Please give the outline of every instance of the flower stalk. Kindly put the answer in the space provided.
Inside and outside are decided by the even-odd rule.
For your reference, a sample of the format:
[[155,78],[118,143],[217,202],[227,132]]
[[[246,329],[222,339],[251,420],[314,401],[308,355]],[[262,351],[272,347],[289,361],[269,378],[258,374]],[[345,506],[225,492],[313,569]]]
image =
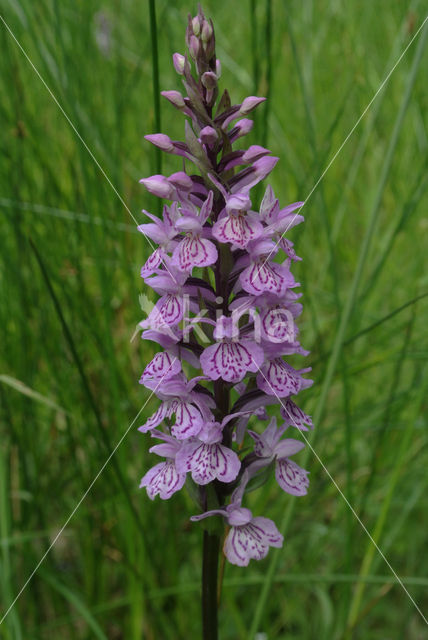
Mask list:
[[220,537],[205,530],[203,532],[203,553],[202,576],[202,618],[203,640],[218,640],[218,589],[217,585],[218,577],[218,567],[220,544]]

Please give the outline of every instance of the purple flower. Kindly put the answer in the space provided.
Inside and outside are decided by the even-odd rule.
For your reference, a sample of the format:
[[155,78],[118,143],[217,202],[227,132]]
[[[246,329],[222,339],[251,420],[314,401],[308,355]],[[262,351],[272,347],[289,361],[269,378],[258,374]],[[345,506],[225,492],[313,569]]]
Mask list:
[[264,355],[262,348],[252,340],[244,337],[241,339],[236,339],[236,328],[233,324],[233,319],[221,316],[217,322],[213,337],[220,341],[204,349],[200,357],[200,361],[203,372],[207,376],[212,380],[216,380],[220,378],[228,382],[238,382],[243,379],[247,372],[257,372],[263,363]]
[[169,499],[175,492],[180,490],[183,486],[186,478],[186,473],[180,472],[176,469],[175,460],[176,454],[180,447],[173,438],[159,432],[155,435],[166,441],[162,444],[156,445],[151,448],[150,452],[166,457],[166,460],[156,465],[145,474],[140,483],[140,488],[146,487],[149,498],[153,500],[158,493],[161,499]]
[[172,264],[185,272],[191,271],[193,267],[203,267],[208,266],[216,262],[218,257],[218,253],[214,244],[209,240],[203,237],[204,230],[203,226],[212,210],[213,192],[210,191],[198,214],[193,210],[186,210],[182,216],[176,223],[176,228],[180,231],[185,232],[185,236],[178,244],[175,248],[172,255]]
[[301,496],[306,494],[309,481],[307,477],[308,472],[300,467],[293,461],[288,458],[304,448],[304,444],[298,440],[290,439],[280,440],[286,428],[285,426],[277,428],[276,419],[272,419],[262,435],[250,430],[248,432],[255,442],[254,453],[259,457],[263,459],[263,463],[267,465],[273,460],[275,460],[275,473],[276,479],[281,488],[288,493],[297,496]]
[[[213,515],[222,515],[225,519],[230,528],[225,540],[223,550],[230,563],[240,566],[248,566],[251,559],[260,560],[266,557],[270,546],[280,548],[283,543],[283,537],[272,520],[264,517],[253,517],[250,510],[241,506],[242,494],[241,486],[232,496],[230,504],[224,509],[218,509],[209,511],[197,516],[192,516],[190,520],[197,521]],[[247,479],[243,479],[244,486]]]
[[[266,475],[274,466],[277,482],[283,490],[298,497],[308,491],[308,473],[291,458],[304,446],[300,441],[281,437],[289,425],[303,432],[313,427],[311,418],[294,403],[294,397],[313,382],[303,376],[310,368],[295,369],[288,361],[288,356],[301,357],[308,354],[300,344],[297,320],[303,309],[291,267],[299,259],[286,233],[304,219],[298,212],[304,202],[295,202],[282,208],[269,185],[259,205],[253,188],[268,176],[278,161],[264,146],[240,144],[254,125],[246,116],[266,100],[252,95],[233,105],[227,92],[220,93],[221,64],[216,57],[213,27],[200,8],[196,17],[190,18],[186,30],[187,54],[173,53],[173,65],[183,84],[184,92],[166,91],[161,94],[185,117],[184,140],[173,140],[164,132],[147,135],[146,140],[166,153],[179,157],[178,171],[167,176],[155,175],[140,180],[148,192],[166,200],[160,217],[144,211],[149,221],[139,226],[139,230],[157,245],[140,270],[144,281],[159,297],[140,324],[143,339],[155,342],[159,349],[142,373],[140,383],[154,393],[161,403],[139,430],[163,441],[149,450],[165,459],[147,472],[139,485],[146,488],[149,497],[169,498],[187,482],[198,486],[192,493],[203,515],[192,517],[192,521],[219,514],[229,527],[223,550],[229,562],[242,566],[265,557],[270,547],[280,547],[284,539],[272,521],[242,506],[249,480],[263,468]],[[285,423],[278,429],[273,418],[265,429],[260,426],[269,418],[270,406],[279,403]]]
[[233,482],[238,475],[241,465],[239,458],[233,450],[221,444],[223,435],[222,430],[224,424],[213,422],[205,425],[202,431],[198,434],[197,438],[191,439],[184,443],[177,455],[176,462],[178,472],[190,472],[194,481],[200,485],[205,485],[216,479],[225,483]]
[[163,379],[161,383],[151,379],[144,382],[146,387],[154,389],[157,396],[163,400],[159,408],[139,429],[143,433],[151,430],[160,425],[165,418],[170,418],[175,414],[175,422],[170,428],[171,434],[179,440],[184,440],[198,434],[206,422],[213,421],[210,409],[216,405],[210,396],[194,391],[194,387],[201,378],[195,378],[187,382],[184,376],[178,374],[172,378]]

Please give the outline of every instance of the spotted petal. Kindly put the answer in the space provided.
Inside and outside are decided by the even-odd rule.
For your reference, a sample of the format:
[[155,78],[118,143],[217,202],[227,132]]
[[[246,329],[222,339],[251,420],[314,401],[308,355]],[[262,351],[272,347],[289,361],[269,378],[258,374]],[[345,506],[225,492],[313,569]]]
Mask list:
[[293,426],[300,430],[307,431],[308,427],[313,428],[312,418],[305,413],[288,397],[284,402],[282,406],[280,411],[282,416],[290,426]]
[[173,460],[167,460],[156,465],[145,474],[140,483],[140,488],[146,487],[148,496],[152,501],[158,493],[161,499],[169,499],[174,493],[182,488],[185,482],[186,474],[177,471]]
[[261,223],[256,220],[251,214],[245,215],[241,213],[235,214],[231,213],[216,222],[213,227],[212,234],[219,242],[225,243],[229,242],[233,245],[243,249],[247,246],[248,242],[260,236],[263,230]]
[[179,359],[167,352],[159,352],[154,357],[150,363],[146,367],[140,380],[140,384],[143,384],[149,380],[166,380],[177,374],[181,371],[181,364]]
[[162,261],[163,256],[165,251],[159,246],[149,257],[141,269],[141,277],[146,278],[153,274]]
[[164,419],[168,415],[169,411],[169,402],[162,402],[158,409],[146,422],[146,423],[139,427],[138,430],[145,433],[158,426]]
[[286,397],[291,395],[295,395],[302,389],[311,385],[312,381],[304,378],[292,367],[281,358],[275,358],[262,367],[260,374],[257,377],[257,384],[260,389],[269,395],[276,395],[280,397]]
[[171,434],[179,440],[183,440],[197,435],[203,427],[204,422],[203,417],[199,409],[189,402],[177,399],[174,399],[171,404],[170,413],[171,415],[175,413],[176,422],[171,428]]
[[250,559],[260,560],[266,557],[270,546],[281,547],[283,542],[283,537],[279,532],[273,522],[265,518],[259,517],[252,519],[250,523],[240,526],[232,527],[225,541],[224,548],[224,552],[228,560],[233,564],[240,566],[248,566]]
[[201,238],[199,234],[188,233],[175,249],[172,256],[172,264],[176,265],[183,271],[188,271],[195,267],[202,267],[211,265],[217,261],[218,255],[215,245],[207,239]]
[[181,471],[185,472],[190,471],[193,479],[198,485],[205,485],[216,479],[226,483],[235,480],[238,475],[241,464],[236,453],[227,447],[218,443],[210,444],[197,441],[184,445],[177,455],[176,460],[177,468]]
[[143,328],[150,327],[159,330],[160,327],[170,327],[179,323],[183,317],[184,307],[184,301],[181,296],[174,294],[166,294],[160,298],[146,320],[142,324]]
[[285,307],[278,305],[267,310],[263,314],[261,320],[261,325],[264,337],[271,342],[276,343],[289,342],[294,343],[296,339],[296,329],[292,313]]
[[275,477],[280,487],[286,492],[295,496],[302,496],[307,494],[307,489],[309,485],[308,472],[302,468],[293,461],[287,458],[277,459],[275,470]]
[[247,371],[257,372],[263,361],[263,351],[261,347],[250,341],[234,342],[225,341],[210,346],[206,348],[200,357],[200,361],[204,374],[208,376],[213,380],[221,378],[226,381],[233,382],[238,382],[244,378]]
[[270,292],[279,295],[285,292],[287,288],[294,285],[294,279],[289,272],[284,266],[280,266],[267,260],[263,256],[244,269],[240,276],[240,282],[244,290],[249,293],[255,295],[259,295],[265,292]]

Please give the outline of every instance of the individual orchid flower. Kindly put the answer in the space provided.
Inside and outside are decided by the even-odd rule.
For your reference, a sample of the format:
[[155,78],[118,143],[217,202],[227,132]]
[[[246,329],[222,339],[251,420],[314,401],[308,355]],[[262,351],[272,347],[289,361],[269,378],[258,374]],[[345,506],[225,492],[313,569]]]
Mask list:
[[163,401],[158,410],[138,429],[144,433],[151,430],[160,425],[167,418],[171,418],[175,413],[175,422],[171,427],[171,434],[179,440],[183,440],[198,435],[206,422],[214,421],[210,409],[215,407],[214,401],[210,395],[195,391],[194,387],[203,377],[198,377],[187,381],[183,375],[177,375],[160,383],[156,380],[146,380],[143,385],[155,391],[156,395]]
[[302,374],[310,371],[310,368],[305,368],[300,370],[296,370],[283,359],[281,355],[278,355],[278,348],[275,356],[273,348],[266,362],[262,365],[256,378],[258,387],[267,394],[278,398],[282,398],[297,394],[303,389],[310,387],[314,382],[303,377]]
[[280,487],[286,492],[292,495],[299,496],[306,495],[309,482],[307,477],[308,472],[295,463],[290,457],[304,448],[305,444],[292,438],[280,440],[287,427],[284,425],[278,428],[276,422],[276,418],[272,418],[269,424],[265,430],[261,435],[251,430],[247,432],[253,439],[255,443],[254,452],[257,457],[261,458],[264,465],[269,465],[274,459],[275,463],[275,477]]
[[211,212],[213,199],[213,194],[211,190],[198,215],[192,211],[185,210],[183,216],[176,221],[176,227],[181,231],[185,231],[185,237],[177,245],[172,255],[172,264],[178,268],[183,272],[191,272],[194,267],[203,267],[208,266],[216,262],[218,257],[218,253],[214,244],[209,240],[203,237],[203,226]]
[[234,318],[222,316],[218,319],[213,335],[218,342],[206,348],[199,357],[203,373],[212,380],[222,379],[228,382],[238,382],[243,379],[247,372],[257,372],[262,364],[264,357],[263,349],[253,340],[244,337],[237,339],[238,327],[234,326]]
[[276,245],[270,241],[262,238],[251,242],[248,248],[250,265],[242,271],[239,277],[240,284],[245,292],[255,295],[260,295],[266,292],[282,295],[290,288],[296,286],[294,278],[290,272],[288,263],[280,265],[274,262],[270,259],[276,251]]
[[231,503],[223,509],[213,509],[202,514],[190,517],[192,521],[198,521],[210,516],[219,515],[223,516],[230,528],[224,542],[223,550],[226,557],[230,563],[241,567],[248,566],[251,559],[260,560],[266,557],[270,547],[281,547],[283,543],[283,537],[272,520],[261,516],[254,517],[249,509],[241,506],[243,489],[246,483],[245,479],[231,497]]
[[149,498],[153,501],[157,494],[163,500],[169,499],[172,495],[183,487],[187,474],[177,470],[175,461],[176,455],[180,448],[180,444],[175,439],[160,432],[157,432],[155,437],[163,439],[164,443],[153,446],[149,451],[160,456],[164,456],[166,460],[156,465],[147,472],[140,481],[140,488],[145,487]]
[[218,182],[217,184],[222,192],[225,202],[225,207],[220,214],[212,230],[212,236],[221,243],[230,243],[233,249],[238,248],[245,249],[249,242],[261,236],[263,232],[263,226],[259,220],[259,216],[254,212],[249,211],[251,205],[251,201],[246,192],[232,194],[228,194]]
[[169,271],[162,271],[155,275],[151,276],[148,282],[155,292],[161,295],[161,296],[146,319],[139,324],[144,329],[151,328],[157,330],[176,326],[182,320],[185,309],[185,299],[184,295],[186,291],[185,284],[187,279],[186,274],[177,269],[169,260],[165,262]]
[[231,449],[222,444],[223,429],[228,420],[226,419],[221,424],[214,422],[205,424],[203,428],[196,438],[190,439],[183,444],[176,458],[177,469],[182,472],[191,472],[194,482],[202,486],[216,480],[226,483],[232,482],[238,475],[241,465],[238,455]]
[[173,250],[177,243],[174,239],[178,232],[175,228],[175,223],[179,216],[176,202],[170,207],[164,205],[162,220],[146,211],[144,211],[145,215],[150,218],[153,222],[139,225],[138,230],[159,245],[147,260],[141,269],[141,277],[146,278],[153,274],[169,251]]

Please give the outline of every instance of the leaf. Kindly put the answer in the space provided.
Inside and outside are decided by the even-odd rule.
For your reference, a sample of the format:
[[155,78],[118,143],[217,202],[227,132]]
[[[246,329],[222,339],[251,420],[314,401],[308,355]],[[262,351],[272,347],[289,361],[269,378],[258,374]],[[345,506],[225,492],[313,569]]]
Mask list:
[[51,408],[61,412],[67,415],[70,415],[64,408],[59,405],[53,400],[48,397],[43,395],[29,387],[21,381],[15,378],[5,374],[0,374],[0,381],[26,396],[34,400]]

